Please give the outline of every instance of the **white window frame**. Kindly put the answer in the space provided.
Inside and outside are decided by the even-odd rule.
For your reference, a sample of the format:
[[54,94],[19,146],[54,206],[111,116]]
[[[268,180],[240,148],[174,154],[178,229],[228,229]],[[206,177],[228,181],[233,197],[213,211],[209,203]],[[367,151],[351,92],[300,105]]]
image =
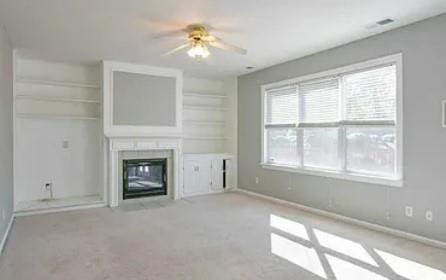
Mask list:
[[[281,171],[299,173],[309,175],[319,176],[354,181],[383,185],[399,187],[403,186],[403,110],[402,106],[403,102],[403,87],[402,66],[403,68],[402,53],[391,55],[358,63],[351,65],[317,73],[280,81],[262,85],[261,88],[261,160],[260,164],[263,168]],[[267,91],[276,88],[295,85],[304,82],[312,80],[331,77],[349,73],[360,72],[372,68],[388,65],[393,64],[396,66],[396,118],[395,122],[396,136],[396,172],[394,177],[388,178],[378,176],[352,173],[348,173],[344,171],[335,171],[320,169],[306,167],[302,165],[298,167],[294,166],[288,166],[281,164],[275,164],[267,162],[266,157],[266,133],[265,124],[266,112],[265,107],[266,103],[265,99]],[[345,156],[344,154],[341,164],[344,164]]]

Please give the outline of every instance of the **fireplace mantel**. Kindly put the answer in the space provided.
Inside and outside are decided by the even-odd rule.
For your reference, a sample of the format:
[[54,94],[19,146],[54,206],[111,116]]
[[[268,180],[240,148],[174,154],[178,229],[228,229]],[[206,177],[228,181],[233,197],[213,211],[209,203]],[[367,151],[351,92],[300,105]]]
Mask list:
[[172,199],[177,199],[183,196],[180,186],[182,186],[182,142],[181,138],[164,138],[160,137],[146,138],[139,138],[127,137],[125,138],[109,138],[109,162],[108,175],[109,181],[107,185],[106,191],[108,199],[108,205],[111,207],[115,207],[119,205],[119,191],[120,187],[119,180],[119,174],[122,170],[119,170],[119,152],[126,151],[142,151],[165,150],[171,150],[173,153],[173,168],[172,172],[173,176],[172,193]]
[[180,189],[182,185],[182,86],[183,72],[177,69],[154,67],[150,66],[109,61],[103,61],[103,96],[104,134],[108,141],[108,159],[107,159],[105,191],[109,207],[115,207],[119,205],[120,178],[119,161],[119,153],[123,151],[140,151],[171,150],[173,155],[172,174],[173,180],[171,198],[176,200],[182,196]]

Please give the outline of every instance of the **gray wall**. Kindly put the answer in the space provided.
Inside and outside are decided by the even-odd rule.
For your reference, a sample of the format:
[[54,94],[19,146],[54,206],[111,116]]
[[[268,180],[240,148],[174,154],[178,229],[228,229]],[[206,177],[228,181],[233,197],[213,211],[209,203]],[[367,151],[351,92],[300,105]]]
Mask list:
[[13,105],[12,82],[12,52],[6,32],[5,32],[0,25],[0,242],[2,240],[13,212],[13,126],[12,111]]
[[175,126],[176,122],[176,79],[171,77],[163,77],[121,72],[114,72],[113,79],[113,102],[114,106],[113,111],[113,125],[154,126]]
[[[417,234],[446,242],[446,129],[441,127],[441,100],[446,99],[446,14],[398,29],[310,56],[288,62],[239,77],[238,84],[238,165],[238,183],[240,188],[326,210],[350,217]],[[259,166],[261,146],[260,141],[261,130],[260,95],[260,86],[263,84],[326,70],[380,57],[399,52],[403,53],[403,97],[404,186],[400,188],[311,176],[263,169]],[[414,207],[414,218],[404,217],[404,208],[407,204]],[[433,222],[426,221],[424,216],[425,210],[432,210],[434,214]],[[391,214],[390,220],[386,220],[386,210]],[[332,208],[328,206],[331,197],[333,204]],[[259,184],[255,184],[255,177],[259,177]]]

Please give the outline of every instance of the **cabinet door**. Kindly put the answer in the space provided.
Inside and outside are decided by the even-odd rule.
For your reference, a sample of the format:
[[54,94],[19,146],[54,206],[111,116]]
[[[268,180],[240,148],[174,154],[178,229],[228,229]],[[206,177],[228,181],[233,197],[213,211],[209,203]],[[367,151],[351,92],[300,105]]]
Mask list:
[[189,195],[199,193],[203,193],[209,190],[210,180],[210,164],[206,164],[206,162],[202,160],[185,160],[184,163],[184,174],[183,172],[184,189],[183,190],[185,195]]
[[204,159],[199,161],[200,163],[200,190],[201,193],[209,192],[212,184],[211,164],[211,161],[208,159]]
[[223,188],[223,160],[221,159],[212,159],[211,162],[211,188],[214,190],[222,190]]
[[199,191],[200,187],[199,165],[197,161],[193,160],[186,160],[188,161],[184,161],[184,169],[183,176],[184,176],[183,180],[184,188],[183,190],[185,195],[190,194],[192,194]]

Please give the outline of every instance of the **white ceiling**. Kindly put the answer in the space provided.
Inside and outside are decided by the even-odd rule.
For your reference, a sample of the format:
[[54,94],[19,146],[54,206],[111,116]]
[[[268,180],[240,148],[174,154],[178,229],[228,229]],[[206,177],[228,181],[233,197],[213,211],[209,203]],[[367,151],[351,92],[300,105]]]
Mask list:
[[[255,70],[330,48],[446,12],[446,0],[440,0],[219,0],[72,0],[0,0],[0,22],[6,29],[14,46],[30,56],[63,61],[92,62],[104,59],[172,67],[183,69],[187,75],[201,77],[218,78],[247,73],[246,66],[255,66]],[[184,51],[168,57],[161,56],[164,52],[180,44],[181,39],[173,38],[155,38],[161,33],[182,28],[191,23],[204,23],[214,28],[213,34],[247,49],[249,54],[245,56],[213,49],[210,57],[203,62],[192,61]],[[387,26],[370,29],[366,28],[375,22],[389,17],[397,21]]]

